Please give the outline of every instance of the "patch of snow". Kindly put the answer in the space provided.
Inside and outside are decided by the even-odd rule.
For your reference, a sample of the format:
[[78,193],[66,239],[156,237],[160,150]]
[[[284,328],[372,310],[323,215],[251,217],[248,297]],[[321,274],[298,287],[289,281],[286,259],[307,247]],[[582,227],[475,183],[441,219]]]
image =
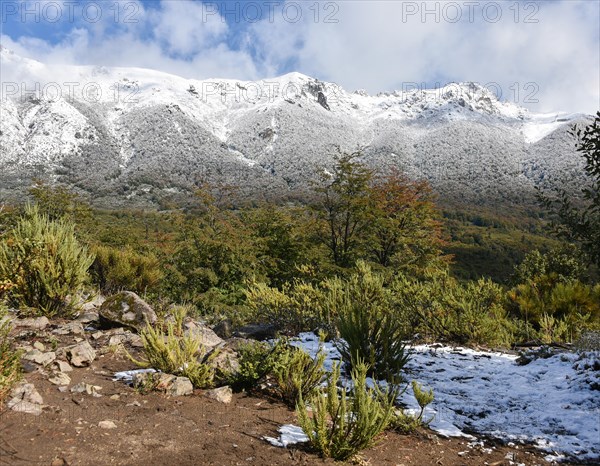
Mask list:
[[116,372],[114,375],[113,381],[122,381],[126,383],[131,383],[135,374],[144,373],[154,373],[159,372],[151,367],[147,369],[139,369],[126,371]]
[[286,448],[291,445],[308,442],[309,440],[306,435],[300,427],[291,424],[287,424],[280,427],[277,431],[281,434],[279,438],[275,438],[267,436],[262,438],[272,445],[278,447]]
[[[458,347],[420,345],[411,348],[411,356],[405,370],[407,379],[413,379],[434,391],[435,401],[425,409],[424,419],[435,418],[429,426],[441,435],[474,438],[470,433],[486,435],[504,440],[532,443],[555,458],[570,457],[582,460],[596,460],[600,458],[600,398],[594,388],[600,385],[600,371],[595,370],[600,353],[561,353],[546,359],[537,359],[523,367],[516,363],[517,356],[498,352],[484,352]],[[310,333],[302,333],[296,343],[314,357],[319,347],[319,337]],[[411,390],[407,389],[398,400],[411,412],[418,412],[419,408]],[[340,356],[332,342],[324,343],[328,371]]]

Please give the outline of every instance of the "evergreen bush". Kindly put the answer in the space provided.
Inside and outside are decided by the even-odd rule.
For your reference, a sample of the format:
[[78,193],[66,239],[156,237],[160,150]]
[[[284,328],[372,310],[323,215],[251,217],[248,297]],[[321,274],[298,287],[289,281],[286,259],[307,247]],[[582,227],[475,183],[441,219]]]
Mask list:
[[395,389],[385,393],[375,386],[368,389],[366,379],[369,367],[363,362],[357,361],[352,371],[352,391],[350,395],[344,386],[338,395],[338,385],[340,374],[339,365],[335,366],[329,377],[326,392],[319,392],[308,399],[308,403],[312,408],[312,416],[310,415],[302,397],[296,407],[300,425],[309,439],[310,445],[323,456],[342,461],[350,459],[360,451],[373,445],[376,437],[389,426],[394,410],[394,401],[398,393]]
[[0,280],[9,280],[14,286],[8,291],[8,299],[11,304],[35,309],[40,314],[51,316],[61,313],[67,315],[74,311],[75,295],[81,290],[88,277],[88,271],[94,259],[86,247],[81,245],[75,236],[74,225],[65,220],[50,220],[47,215],[39,213],[38,208],[29,206],[14,228],[0,241]]

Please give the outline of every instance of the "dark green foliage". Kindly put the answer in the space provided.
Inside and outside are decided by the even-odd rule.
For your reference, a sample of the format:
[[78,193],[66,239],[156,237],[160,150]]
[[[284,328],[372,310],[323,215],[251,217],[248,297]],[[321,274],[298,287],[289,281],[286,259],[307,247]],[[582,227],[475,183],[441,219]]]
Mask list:
[[163,277],[158,258],[153,253],[147,252],[143,254],[136,252],[131,247],[117,248],[109,246],[95,246],[92,251],[96,256],[90,270],[93,282],[106,294],[112,294],[119,291],[126,290],[142,294],[155,291]]
[[61,313],[67,315],[74,310],[74,301],[88,277],[87,271],[95,258],[80,244],[75,235],[73,224],[63,220],[50,220],[48,216],[40,213],[37,207],[28,207],[24,215],[13,229],[7,233],[0,243],[0,280],[9,280],[13,285],[7,296],[8,300],[16,306],[23,306],[35,309],[38,313],[49,316]]
[[309,439],[310,445],[324,457],[330,457],[340,461],[348,460],[362,450],[373,445],[377,436],[387,428],[392,418],[394,410],[394,401],[398,393],[397,390],[385,393],[376,387],[367,388],[366,379],[369,368],[359,360],[352,371],[352,391],[349,395],[346,386],[342,388],[340,394],[338,385],[340,373],[337,365],[329,376],[326,393],[319,392],[307,400],[312,409],[312,418],[309,414],[303,399],[298,403],[297,410],[300,425]]
[[362,155],[359,150],[353,153],[339,153],[332,173],[323,170],[321,176],[321,183],[316,189],[321,198],[316,208],[318,214],[323,223],[322,234],[326,245],[330,249],[333,261],[337,266],[346,267],[352,266],[358,257],[364,241],[364,234],[370,224],[372,211],[370,205],[372,201],[369,192],[369,186],[374,173],[357,159]]
[[525,321],[527,326],[526,339],[539,339],[546,343],[557,342],[572,342],[583,330],[600,328],[600,286],[591,286],[580,281],[586,271],[579,250],[571,245],[566,245],[561,248],[552,250],[545,254],[533,250],[516,269],[515,276],[516,285],[508,292],[509,308],[514,316]]
[[35,184],[29,191],[33,198],[36,205],[41,213],[47,215],[50,220],[65,220],[77,224],[81,224],[89,220],[91,216],[91,208],[82,198],[70,190],[63,186],[51,186],[46,184],[40,180],[36,180]]

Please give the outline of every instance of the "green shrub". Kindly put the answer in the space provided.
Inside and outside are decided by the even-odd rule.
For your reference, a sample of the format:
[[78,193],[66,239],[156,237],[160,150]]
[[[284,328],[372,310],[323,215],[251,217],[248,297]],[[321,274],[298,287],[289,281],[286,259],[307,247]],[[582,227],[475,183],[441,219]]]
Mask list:
[[547,343],[554,342],[571,342],[577,339],[582,331],[600,329],[600,285],[592,286],[584,284],[577,280],[563,281],[557,280],[555,275],[544,275],[516,286],[508,293],[513,315],[519,319],[524,320],[531,330],[526,334],[527,339],[539,338]]
[[314,359],[302,349],[291,346],[288,346],[284,352],[280,355],[274,369],[273,373],[276,385],[276,390],[280,397],[290,406],[295,407],[300,398],[306,399],[313,395],[325,377],[326,373],[323,367],[325,357],[325,353],[321,350]]
[[[21,373],[20,353],[13,350],[12,346],[9,340],[10,322],[7,318],[5,309],[0,301],[0,404],[2,403],[14,383],[20,379]],[[2,299],[2,293],[0,289],[0,300]]]
[[432,340],[442,340],[458,342],[462,344],[479,344],[493,346],[510,346],[514,341],[518,332],[514,323],[509,320],[505,305],[505,293],[500,286],[488,280],[482,279],[464,284],[446,275],[422,281],[399,277],[393,282],[394,295],[399,311],[400,319],[407,323],[412,332],[421,334]]
[[297,281],[293,285],[287,284],[280,290],[270,287],[263,283],[253,284],[246,291],[246,307],[248,311],[247,320],[255,322],[273,324],[282,332],[289,335],[296,335],[303,331],[313,331],[324,326],[328,320],[323,304],[327,298],[326,292],[310,284]]
[[135,251],[131,247],[117,248],[106,246],[96,246],[93,250],[96,256],[90,270],[93,281],[105,294],[112,294],[124,290],[131,291],[142,294],[152,291],[158,286],[163,276],[159,261],[155,255],[151,253],[141,254]]
[[397,391],[384,393],[376,387],[367,389],[366,379],[368,368],[364,362],[357,362],[352,372],[352,394],[348,395],[346,388],[342,389],[341,395],[338,395],[339,365],[335,366],[328,379],[328,385],[326,393],[320,392],[309,398],[309,404],[312,408],[312,418],[301,396],[297,408],[297,412],[300,425],[307,436],[312,447],[325,457],[331,457],[337,460],[343,461],[352,457],[360,451],[373,445],[377,436],[387,428],[392,418],[394,409],[394,401],[397,395]]
[[257,341],[241,345],[237,350],[239,357],[239,370],[229,375],[227,382],[236,390],[249,390],[256,386],[258,382],[271,373],[283,349],[282,344],[271,345],[267,343]]
[[181,329],[177,329],[173,323],[168,323],[166,333],[159,328],[154,328],[149,325],[141,332],[144,353],[147,361],[139,361],[130,356],[131,360],[140,367],[156,369],[166,373],[189,378],[195,388],[205,388],[213,385],[214,371],[206,357],[205,349],[201,345],[200,341],[192,336],[181,336]]
[[359,264],[359,273],[355,274],[344,284],[345,290],[342,300],[342,304],[338,310],[337,329],[341,338],[336,345],[342,356],[343,360],[353,367],[357,360],[365,361],[369,368],[369,375],[377,379],[383,378],[394,385],[401,381],[400,374],[409,357],[406,347],[403,342],[404,332],[403,324],[392,308],[389,292],[384,286],[382,277],[374,273],[365,264]]
[[0,243],[0,280],[9,280],[14,285],[8,293],[8,300],[15,305],[35,308],[39,313],[50,316],[60,313],[69,314],[73,309],[73,299],[70,304],[67,300],[81,290],[88,276],[87,272],[94,259],[87,249],[79,243],[75,235],[73,224],[63,220],[52,221],[45,215],[40,214],[36,207],[28,207],[24,215],[15,226]]

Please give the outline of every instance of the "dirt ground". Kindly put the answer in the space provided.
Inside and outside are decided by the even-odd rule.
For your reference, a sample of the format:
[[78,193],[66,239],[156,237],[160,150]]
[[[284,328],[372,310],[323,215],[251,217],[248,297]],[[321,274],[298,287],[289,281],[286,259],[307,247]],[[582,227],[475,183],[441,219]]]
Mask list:
[[[60,390],[48,381],[49,372],[41,368],[23,375],[27,381],[34,384],[46,406],[40,416],[15,412],[5,409],[0,414],[0,464],[21,465],[39,464],[46,465],[287,465],[334,464],[332,460],[323,460],[305,446],[285,448],[273,447],[262,438],[266,435],[277,437],[277,427],[287,423],[295,423],[295,413],[279,402],[242,393],[234,395],[233,403],[226,405],[204,397],[201,390],[196,390],[193,396],[171,398],[161,393],[140,394],[123,382],[112,380],[114,372],[134,368],[133,364],[119,352],[107,351],[86,368],[73,368],[70,387],[82,381],[102,388],[100,397]],[[443,438],[425,429],[412,435],[384,434],[376,446],[363,452],[360,464],[381,465],[528,465],[547,465],[543,454],[528,446],[508,446],[486,442],[485,447],[468,445],[469,440]],[[106,420],[115,422],[116,428],[106,429],[99,427],[99,423]]]

